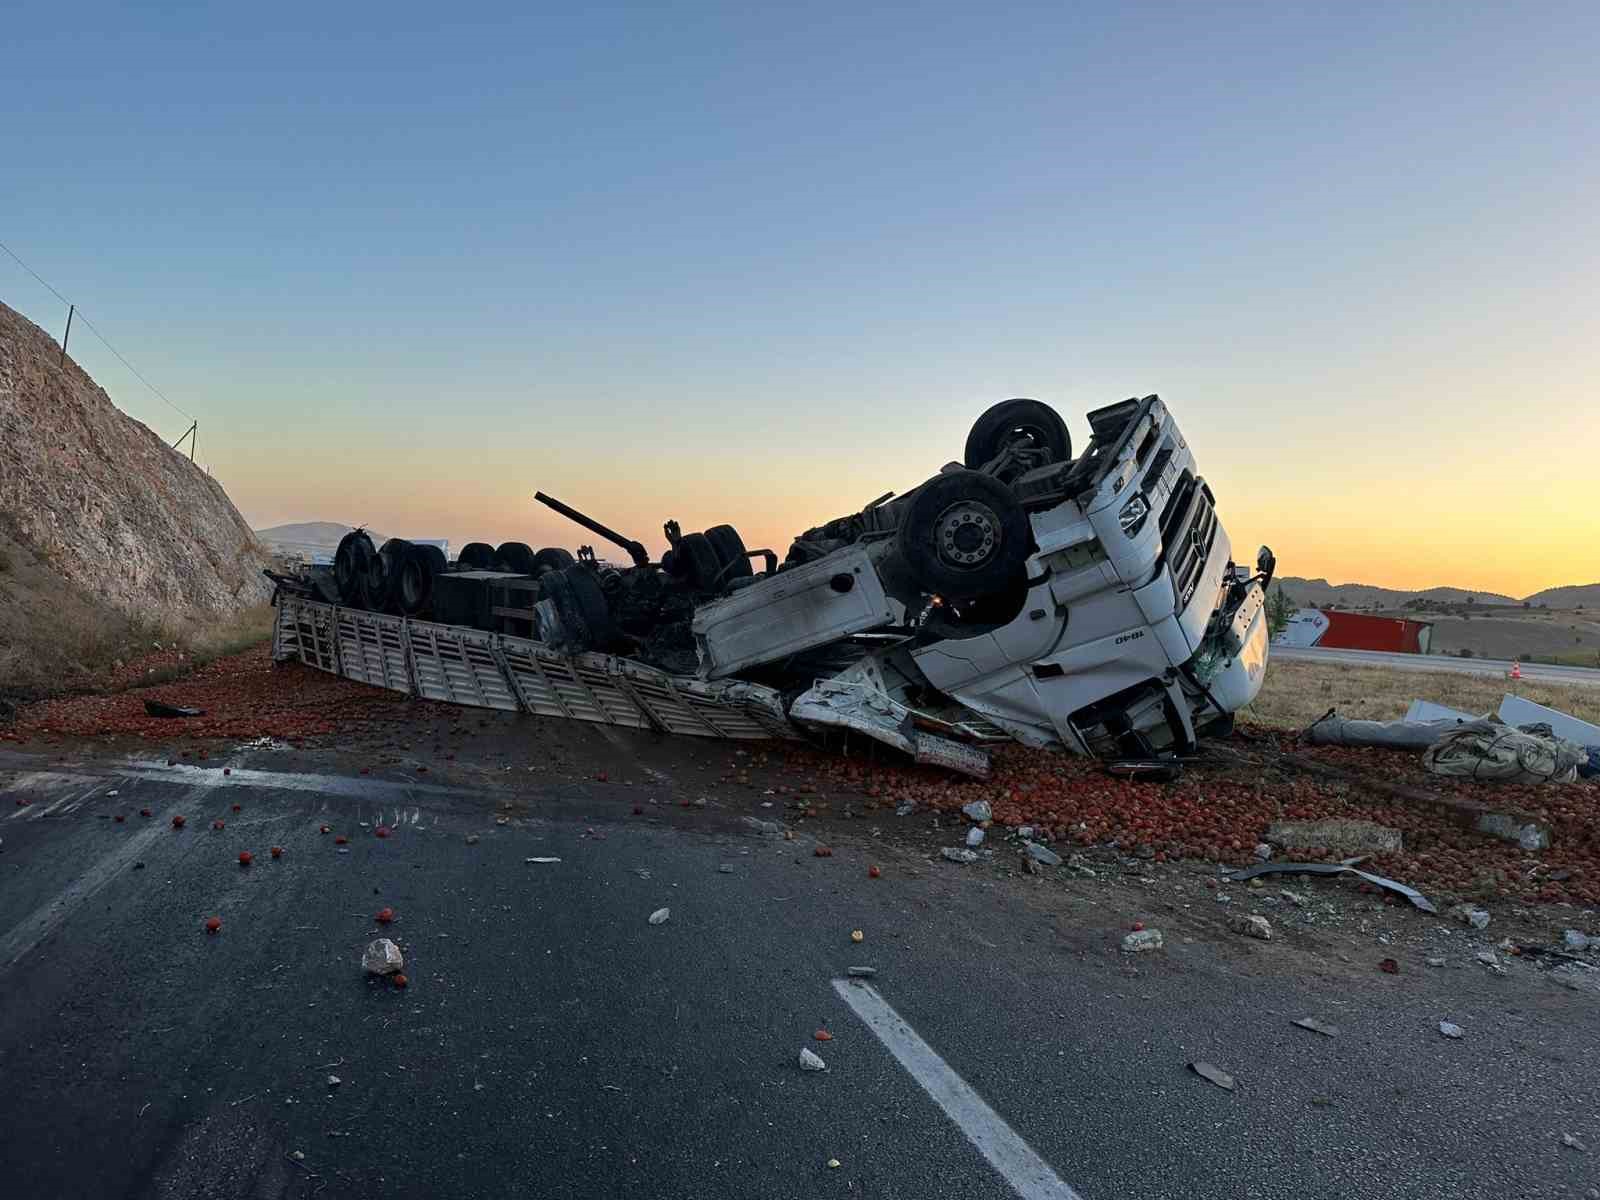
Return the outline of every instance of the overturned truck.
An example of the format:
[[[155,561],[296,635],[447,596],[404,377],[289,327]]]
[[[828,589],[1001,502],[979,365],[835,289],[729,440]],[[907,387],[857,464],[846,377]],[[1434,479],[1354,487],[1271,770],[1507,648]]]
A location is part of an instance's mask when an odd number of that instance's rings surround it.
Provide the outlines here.
[[[602,561],[594,551],[471,543],[452,564],[437,548],[392,539],[379,548],[359,529],[342,540],[333,565],[277,576],[275,656],[434,699],[704,736],[769,738],[801,730],[857,732],[923,760],[982,775],[987,769],[986,743],[1009,740],[1106,758],[1159,758],[1188,752],[1202,733],[1225,728],[1260,689],[1269,652],[1264,601],[1275,560],[1264,546],[1252,567],[1236,565],[1211,492],[1166,405],[1151,395],[1090,412],[1090,443],[1075,457],[1066,424],[1050,406],[1024,398],[997,403],[973,424],[962,457],[907,493],[890,494],[796,536],[781,561],[772,549],[749,550],[731,524],[688,533],[666,522],[667,551],[653,562],[644,546],[541,492],[535,498],[626,553],[627,564]]]

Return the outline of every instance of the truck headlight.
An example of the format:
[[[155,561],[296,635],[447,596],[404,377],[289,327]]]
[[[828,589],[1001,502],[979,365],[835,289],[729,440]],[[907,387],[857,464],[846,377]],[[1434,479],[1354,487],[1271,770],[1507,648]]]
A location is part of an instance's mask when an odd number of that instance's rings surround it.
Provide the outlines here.
[[[1135,495],[1119,512],[1119,523],[1124,533],[1130,537],[1136,536],[1142,527],[1150,511],[1148,503],[1142,495]]]

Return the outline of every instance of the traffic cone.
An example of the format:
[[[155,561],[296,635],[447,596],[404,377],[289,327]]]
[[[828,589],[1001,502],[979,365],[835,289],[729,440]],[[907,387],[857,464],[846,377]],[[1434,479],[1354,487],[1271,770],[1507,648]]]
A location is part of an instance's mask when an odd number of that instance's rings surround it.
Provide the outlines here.
[[[1514,661],[1508,677],[1513,680],[1520,680],[1523,678],[1519,659]]]

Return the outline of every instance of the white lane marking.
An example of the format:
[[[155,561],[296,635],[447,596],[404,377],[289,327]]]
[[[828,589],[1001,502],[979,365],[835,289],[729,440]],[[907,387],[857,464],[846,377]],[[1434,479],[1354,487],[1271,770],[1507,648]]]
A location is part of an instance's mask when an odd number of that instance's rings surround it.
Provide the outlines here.
[[[95,777],[61,772],[31,771],[17,774],[0,786],[0,795],[8,796],[67,789],[73,787],[95,789],[103,782]],[[20,818],[35,819],[48,811],[36,802],[28,805],[15,807],[6,819],[15,820]],[[50,811],[57,805],[71,797],[64,797],[53,802]]]
[[[1079,1193],[1069,1186],[904,1020],[872,987],[849,979],[835,979],[832,986],[840,996],[1023,1200],[1083,1200]]]
[[[149,845],[166,832],[159,818],[155,823],[133,834],[116,849],[103,856],[72,882],[54,899],[39,907],[0,938],[0,974],[9,969],[56,931],[77,907],[94,896],[131,865]],[[193,780],[192,787],[177,799],[179,803],[213,787],[211,778]]]

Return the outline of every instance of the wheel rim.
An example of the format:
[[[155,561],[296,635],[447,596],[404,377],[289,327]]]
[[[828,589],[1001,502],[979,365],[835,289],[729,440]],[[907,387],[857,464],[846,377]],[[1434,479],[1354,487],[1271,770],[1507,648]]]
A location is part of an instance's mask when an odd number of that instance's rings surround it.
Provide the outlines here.
[[[1010,427],[1005,431],[1004,444],[1010,444],[1019,438],[1027,438],[1028,448],[1043,448],[1049,446],[1049,437],[1045,430],[1039,426],[1028,424],[1018,424]]]
[[[941,561],[958,569],[969,570],[983,565],[998,552],[1002,539],[1000,518],[988,505],[973,500],[963,500],[951,505],[941,512],[934,525],[935,547]]]

